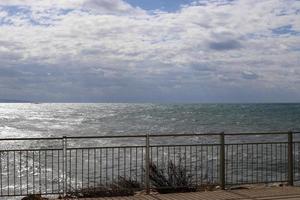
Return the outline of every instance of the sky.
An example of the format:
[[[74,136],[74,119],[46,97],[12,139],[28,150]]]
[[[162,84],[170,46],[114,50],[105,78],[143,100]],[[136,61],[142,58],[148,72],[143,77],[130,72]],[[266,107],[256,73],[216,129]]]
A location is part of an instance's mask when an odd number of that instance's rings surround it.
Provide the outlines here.
[[[192,103],[217,102],[300,102],[300,0],[148,0],[0,0],[0,99],[12,99],[45,102],[173,102]]]

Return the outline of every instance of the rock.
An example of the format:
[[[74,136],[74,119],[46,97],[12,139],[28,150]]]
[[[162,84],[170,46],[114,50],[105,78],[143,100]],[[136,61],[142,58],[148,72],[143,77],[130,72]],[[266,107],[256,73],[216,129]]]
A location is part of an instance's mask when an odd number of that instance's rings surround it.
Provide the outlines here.
[[[281,183],[274,183],[270,186],[273,187],[282,187],[286,185],[282,183]]]
[[[237,190],[246,189],[250,189],[248,187],[242,186],[234,186],[236,187],[231,187],[230,190]]]

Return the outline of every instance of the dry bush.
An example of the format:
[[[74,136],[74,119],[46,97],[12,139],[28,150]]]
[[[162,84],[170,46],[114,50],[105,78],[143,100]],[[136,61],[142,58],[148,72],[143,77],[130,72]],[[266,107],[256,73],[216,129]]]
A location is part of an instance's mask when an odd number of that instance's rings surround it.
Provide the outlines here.
[[[150,163],[149,169],[150,175],[150,180],[152,184],[159,193],[163,193],[184,192],[194,192],[198,189],[197,188],[196,186],[192,185],[192,175],[188,174],[187,169],[182,165],[181,164],[181,160],[180,160],[177,165],[171,161],[169,161],[167,169],[163,168],[158,168],[154,163]]]
[[[119,181],[118,182],[107,185],[99,185],[95,187],[87,188],[83,188],[75,190],[68,192],[68,196],[69,198],[74,197],[79,198],[83,198],[104,197],[125,196],[133,196],[135,192],[141,189],[141,187],[139,183],[130,179],[127,179],[123,177],[119,177]]]

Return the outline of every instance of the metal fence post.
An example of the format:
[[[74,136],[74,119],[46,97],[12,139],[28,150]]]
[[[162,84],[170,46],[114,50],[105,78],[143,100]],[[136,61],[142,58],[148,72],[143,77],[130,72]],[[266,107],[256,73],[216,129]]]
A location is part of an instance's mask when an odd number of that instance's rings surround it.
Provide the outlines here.
[[[293,177],[294,179],[293,174],[294,176],[293,169],[293,132],[291,131],[289,132],[288,133],[288,185],[293,186],[294,182]]]
[[[67,188],[66,190],[67,186],[67,140],[66,136],[63,136],[62,142],[63,150],[63,196],[66,196]]]
[[[145,172],[145,185],[146,193],[149,194],[150,194],[150,168],[149,170],[150,166],[150,156],[149,158],[150,154],[149,152],[150,150],[150,141],[149,134],[147,134],[146,137],[146,150],[145,163],[146,167]]]
[[[225,180],[225,135],[223,131],[221,134],[220,132],[220,185],[222,190],[226,189],[225,188],[226,181]]]

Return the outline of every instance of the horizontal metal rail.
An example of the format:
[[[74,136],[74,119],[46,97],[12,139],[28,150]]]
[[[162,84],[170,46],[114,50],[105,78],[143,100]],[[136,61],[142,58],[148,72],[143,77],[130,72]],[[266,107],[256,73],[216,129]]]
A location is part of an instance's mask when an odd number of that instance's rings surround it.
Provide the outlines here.
[[[137,138],[143,138],[147,137],[147,134],[137,134],[133,135],[130,134],[126,135],[115,135],[95,136],[72,136],[52,137],[31,137],[25,138],[27,137],[21,138],[16,138],[18,137],[10,138],[0,138],[0,141],[8,141],[29,140],[60,140],[64,138],[69,139],[106,139]],[[188,137],[195,136],[199,137],[206,136],[218,136],[223,133],[221,132],[219,133],[196,133],[188,134],[190,133],[182,134],[149,134],[149,137],[153,138],[160,137]],[[258,135],[282,135],[287,134],[291,131],[271,131],[267,132],[251,132],[231,133],[224,133],[225,136],[237,136]],[[300,131],[292,131],[293,134],[300,134]]]

